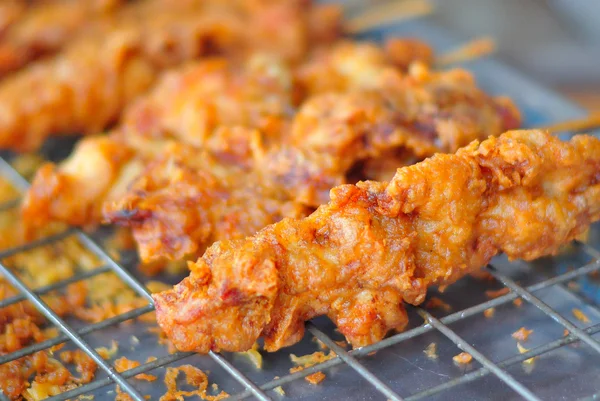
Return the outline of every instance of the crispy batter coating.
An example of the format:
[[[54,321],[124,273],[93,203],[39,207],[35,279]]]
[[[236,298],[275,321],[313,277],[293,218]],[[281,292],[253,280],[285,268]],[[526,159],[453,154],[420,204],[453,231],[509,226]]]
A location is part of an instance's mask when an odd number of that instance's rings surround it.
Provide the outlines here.
[[[396,154],[404,160],[398,167],[412,161],[420,160],[437,152],[452,152],[476,139],[483,139],[490,135],[498,135],[506,130],[517,128],[520,122],[519,112],[509,99],[493,98],[478,88],[471,74],[461,69],[439,72],[433,71],[421,64],[414,64],[406,75],[400,74],[397,69],[381,70],[376,78],[378,90],[368,90],[358,84],[358,90],[350,90],[345,93],[334,92],[311,97],[302,105],[294,119],[291,127],[290,146],[302,150],[312,158],[324,163],[323,168],[329,175],[345,177],[357,171],[353,168],[357,163],[375,161],[371,163],[369,175],[377,177],[385,175],[386,163],[377,163],[381,158]],[[312,192],[312,196],[306,196],[306,185],[314,174],[300,174],[272,167],[273,178],[308,205],[315,207],[328,201],[328,189],[323,187]],[[315,179],[313,183],[317,185],[324,180]],[[362,179],[366,177],[364,173],[357,176]]]
[[[277,58],[259,53],[249,59],[240,70],[221,57],[191,63],[165,74],[151,91],[134,102],[126,111],[119,126],[107,137],[86,137],[76,148],[72,156],[58,167],[50,164],[42,168],[35,179],[24,203],[24,218],[32,224],[39,226],[50,220],[60,220],[75,225],[93,224],[101,221],[101,208],[107,193],[115,196],[127,186],[126,178],[131,180],[148,161],[163,150],[165,141],[173,140],[199,147],[208,146],[216,152],[230,153],[229,148],[241,141],[224,138],[223,134],[244,131],[220,130],[220,126],[241,126],[259,128],[266,144],[279,143],[289,135],[289,127],[298,93],[293,68]],[[308,192],[303,196],[309,199],[326,197],[330,188],[343,182],[336,179],[332,181],[326,177],[336,174],[339,169],[331,160],[331,168],[327,170],[323,156],[318,164],[311,161],[312,152],[304,153],[287,149],[262,158],[266,171],[272,170],[277,179],[288,182],[293,176],[296,194],[300,196],[300,184]],[[333,47],[359,55],[364,44],[357,43],[352,48],[345,42]],[[359,74],[347,81],[358,87],[362,79]],[[304,65],[316,63],[323,64],[319,57],[309,59]],[[355,56],[356,63],[363,64],[367,62]],[[291,175],[292,170],[310,173]],[[313,187],[322,193],[315,196]],[[92,179],[96,174],[103,179]]]
[[[224,176],[240,174],[232,162],[242,165],[265,186],[275,188],[286,211],[266,213],[273,220],[289,214],[288,208],[306,211],[328,200],[329,190],[334,186],[371,176],[379,177],[390,170],[390,165],[379,161],[393,153],[403,160],[401,164],[417,161],[437,151],[452,151],[455,144],[499,133],[518,120],[518,113],[509,108],[513,120],[506,120],[502,102],[491,98],[477,88],[469,74],[459,70],[440,73],[415,66],[406,77],[390,66],[380,74],[383,91],[363,90],[362,74],[357,74],[348,80],[355,89],[345,93],[319,94],[308,99],[294,116],[290,116],[295,90],[289,67],[271,58],[260,56],[251,59],[241,72],[222,59],[209,60],[194,64],[167,75],[151,93],[137,101],[128,111],[120,128],[107,138],[86,138],[77,148],[73,155],[59,167],[48,165],[41,169],[27,195],[23,208],[25,220],[38,226],[54,219],[81,226],[100,222],[103,204],[107,204],[106,220],[132,226],[143,261],[165,258],[179,259],[185,254],[199,254],[214,240],[252,235],[259,227],[255,224],[240,222],[237,228],[215,225],[224,209],[209,210],[210,220],[199,220],[204,214],[184,205],[197,203],[193,198],[201,185],[208,185],[207,191],[214,193],[209,181],[190,182],[195,179],[191,172],[178,180],[178,185],[196,188],[193,192],[168,187],[166,178],[150,186],[161,167],[168,170],[174,157],[190,171],[197,168],[200,176],[207,174],[220,163]],[[159,155],[170,139],[213,152],[215,159],[205,165],[183,160],[191,153]],[[220,195],[227,198],[235,186],[226,184]],[[446,146],[436,137],[439,126],[439,136],[452,139]],[[150,168],[143,168],[156,154],[158,159]],[[369,166],[369,171],[355,168],[362,163]],[[354,50],[360,53],[363,45],[358,43]],[[344,43],[339,46],[349,52],[349,45]],[[129,185],[142,170],[139,180]],[[252,196],[260,196],[265,192],[255,191]],[[267,224],[277,222],[264,218]],[[358,58],[357,64],[367,64]],[[95,174],[103,177],[94,181]],[[261,199],[252,198],[258,205]]]
[[[25,13],[27,6],[26,0],[4,0],[0,5],[0,40],[9,28]]]
[[[319,315],[328,315],[354,346],[364,346],[380,339],[390,330],[403,328],[408,321],[401,301],[417,304],[423,301],[428,287],[434,285],[445,286],[487,263],[496,253],[503,252],[510,258],[532,259],[556,253],[559,248],[587,229],[590,223],[600,219],[600,140],[591,136],[576,136],[566,144],[542,131],[511,131],[499,137],[473,143],[451,155],[438,154],[416,165],[399,169],[391,182],[365,182],[333,188],[331,200],[305,219],[285,219],[246,239],[216,242],[196,263],[190,263],[191,275],[173,289],[155,295],[158,322],[179,350],[202,352],[213,350],[241,351],[249,349],[259,336],[264,336],[266,349],[273,351],[299,341],[304,333],[304,321]]]
[[[365,160],[376,160],[398,149],[406,149],[418,160],[437,151],[452,151],[455,144],[499,133],[506,128],[503,117],[498,111],[498,103],[477,88],[470,76],[461,71],[435,73],[414,69],[407,77],[397,76],[397,70],[390,70],[390,85],[384,85],[388,93],[383,96],[380,92],[359,90],[341,94],[336,93],[320,95],[310,99],[301,107],[291,124],[291,134],[272,146],[263,146],[262,139],[249,140],[231,130],[220,130],[220,137],[214,137],[211,146],[220,143],[228,147],[250,150],[228,158],[246,159],[246,164],[251,165],[261,184],[275,189],[286,202],[293,202],[300,211],[300,204],[313,209],[328,200],[329,189],[349,181],[354,165]],[[254,218],[249,218],[250,224],[240,221],[234,237],[230,227],[218,227],[217,221],[228,218],[214,201],[204,204],[194,200],[198,190],[191,195],[174,184],[150,185],[160,168],[168,170],[171,163],[168,157],[144,172],[122,200],[107,206],[107,221],[132,226],[143,262],[158,258],[179,259],[184,255],[202,252],[212,241],[254,234],[257,228]],[[212,185],[189,175],[177,179],[178,185],[197,187],[207,185],[210,192]],[[217,168],[215,163],[187,164],[202,171],[196,173],[202,176]],[[431,138],[430,129],[436,130],[438,125],[441,138],[457,137],[447,145],[437,145],[436,131]],[[220,168],[227,172],[223,176],[240,174],[222,162]],[[247,196],[248,200],[260,204],[261,191]],[[228,191],[222,191],[221,196],[228,199],[235,185],[230,185]],[[199,133],[204,136],[203,123],[198,129],[182,131]],[[279,218],[287,214],[268,213],[270,217]],[[431,123],[425,129],[419,119]],[[272,224],[278,220],[261,219]],[[222,155],[233,152],[226,148]],[[243,116],[240,112],[229,115]],[[198,205],[191,208],[184,205]]]
[[[125,196],[114,203],[105,203],[105,216],[110,222],[132,226],[142,261],[148,261],[159,255],[181,260],[186,256],[200,255],[211,243],[221,239],[242,238],[286,217],[304,217],[309,211],[267,180],[263,180],[261,173],[253,166],[247,166],[248,159],[243,153],[247,152],[249,147],[261,145],[246,143],[250,140],[258,141],[257,132],[235,127],[236,134],[224,133],[230,144],[233,137],[238,138],[238,143],[233,144],[229,151],[214,153],[176,144],[172,144],[160,159],[150,164],[141,177],[135,180]]]
[[[0,77],[23,66],[33,59],[56,52],[64,46],[82,31],[88,30],[103,18],[108,18],[119,7],[123,0],[48,0],[37,2],[26,8],[26,2],[8,1],[0,6]]]
[[[199,57],[214,54],[223,54],[232,58],[243,58],[255,50],[273,53],[286,59],[297,60],[303,56],[315,35],[309,32],[311,7],[306,7],[303,1],[259,1],[255,2],[237,1],[226,3],[219,1],[173,3],[162,0],[148,0],[136,8],[129,8],[108,24],[92,34],[84,35],[54,57],[35,63],[0,83],[0,147],[23,151],[37,148],[48,135],[63,133],[98,133],[117,118],[124,107],[154,83],[161,71]],[[22,96],[26,92],[37,96]]]
[[[99,223],[102,218],[102,204],[122,198],[128,186],[152,159],[160,157],[168,141],[175,141],[197,147],[207,147],[223,158],[252,159],[246,148],[253,126],[262,128],[264,132],[278,132],[282,117],[289,105],[291,82],[282,64],[269,57],[250,58],[243,74],[224,59],[209,59],[191,64],[165,76],[151,92],[134,103],[125,114],[121,125],[107,136],[91,136],[80,141],[71,156],[58,166],[48,163],[39,170],[23,203],[23,218],[33,227],[43,226],[49,221],[57,220],[80,226]],[[219,129],[229,125],[250,127],[241,130]],[[171,152],[163,159],[167,159],[175,153]]]

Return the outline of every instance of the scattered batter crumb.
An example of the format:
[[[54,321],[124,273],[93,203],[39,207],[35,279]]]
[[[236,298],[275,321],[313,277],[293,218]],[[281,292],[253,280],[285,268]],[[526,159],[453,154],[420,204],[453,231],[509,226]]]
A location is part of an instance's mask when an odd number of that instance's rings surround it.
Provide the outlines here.
[[[513,338],[519,341],[527,341],[528,337],[533,333],[533,330],[526,329],[525,327],[522,327],[515,332],[511,334]]]
[[[454,356],[453,359],[454,363],[460,365],[472,363],[471,362],[473,358],[468,352],[463,352],[459,354]]]
[[[76,399],[81,400],[92,400],[94,399],[94,395],[81,395]]]
[[[182,365],[178,367],[168,367],[165,376],[164,382],[167,388],[167,392],[160,398],[160,401],[182,401],[186,397],[191,397],[195,395],[199,396],[201,399],[209,401],[218,401],[229,397],[229,394],[222,390],[218,395],[211,395],[207,394],[208,382],[208,377],[203,371],[191,365]],[[196,389],[192,391],[179,390],[177,386],[177,378],[180,372],[183,372],[186,378],[186,383],[191,386],[194,386]]]
[[[255,342],[252,347],[252,348],[247,351],[243,352],[239,352],[238,354],[246,356],[255,366],[258,369],[262,369],[263,361],[263,360],[262,356],[258,350],[259,348],[258,343]]]
[[[570,334],[569,330],[565,329],[564,329],[563,333],[563,337],[565,337],[569,335]]]
[[[104,359],[110,359],[114,357],[119,351],[119,343],[114,340],[113,339],[110,343],[110,348],[102,347],[100,347],[96,348],[96,352]]]
[[[433,342],[426,347],[424,351],[423,351],[428,358],[433,360],[437,360],[438,359],[437,350],[437,344]]]
[[[521,345],[518,341],[517,344],[518,351],[522,354],[526,353],[530,350]],[[524,361],[523,360],[523,364],[533,364],[535,359],[535,356]]]
[[[327,354],[320,351],[299,357],[293,354],[290,354],[290,358],[293,363],[298,366],[305,368],[312,366],[318,363],[324,362],[337,356],[335,352],[331,351]]]
[[[438,308],[442,309],[447,312],[451,311],[452,307],[441,299],[437,297],[432,297],[427,301],[426,305],[426,308],[432,308],[430,309]]]
[[[573,315],[579,320],[584,323],[589,323],[590,321],[590,320],[580,309],[574,308],[572,311]]]
[[[334,343],[335,343],[339,346],[343,348],[347,348],[348,347],[348,343],[346,341],[342,340],[337,340],[339,341],[334,341]]]
[[[513,304],[517,307],[521,307],[523,303],[523,300],[520,298],[515,298],[517,299],[513,300]]]
[[[219,388],[217,383],[212,383],[211,387],[214,392],[218,391]]]
[[[285,396],[285,392],[282,387],[283,386],[278,386],[273,389],[274,392],[282,396]],[[275,376],[274,379],[275,380],[280,378],[279,376]]]
[[[309,382],[310,384],[315,385],[316,385],[322,382],[326,377],[324,373],[319,371],[305,377],[305,380]]]
[[[567,286],[570,290],[574,291],[578,291],[580,287],[581,286],[577,283],[573,281],[569,281],[567,284]]]
[[[368,352],[367,356],[372,356],[376,355],[377,351],[373,351],[369,353]]]
[[[498,290],[489,290],[485,291],[485,295],[489,298],[492,299],[497,298],[504,295],[508,294],[510,291],[510,289],[506,287],[505,287]]]
[[[116,370],[120,373],[140,366],[141,364],[139,361],[131,360],[125,357],[121,357],[115,361],[114,365]],[[156,380],[157,378],[156,376],[149,374],[142,373],[135,376],[136,379],[151,382]]]
[[[483,313],[486,318],[492,318],[494,316],[495,312],[495,308],[489,308],[485,310],[484,311]]]
[[[330,350],[328,354],[326,354],[320,351],[310,354],[299,357],[293,354],[290,354],[290,358],[293,363],[297,366],[290,369],[289,372],[291,373],[295,373],[316,364],[324,362],[337,356],[335,352]],[[323,373],[321,372],[317,372],[306,377],[305,376],[305,380],[312,384],[319,384],[325,377],[324,373],[322,379],[320,375],[314,376],[318,373]]]

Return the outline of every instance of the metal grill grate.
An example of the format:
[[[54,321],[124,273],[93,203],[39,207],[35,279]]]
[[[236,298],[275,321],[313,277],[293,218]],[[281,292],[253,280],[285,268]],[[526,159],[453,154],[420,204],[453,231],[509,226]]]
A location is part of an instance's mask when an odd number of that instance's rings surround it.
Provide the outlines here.
[[[243,386],[244,390],[231,396],[230,400],[240,400],[251,396],[263,400],[271,399],[265,392],[320,371],[325,371],[339,365],[347,365],[387,398],[393,400],[421,400],[492,374],[527,400],[539,400],[537,396],[512,374],[508,373],[507,368],[573,343],[583,342],[600,354],[600,343],[591,336],[600,332],[600,323],[581,330],[534,294],[539,291],[564,283],[600,270],[600,252],[587,245],[582,245],[583,249],[594,261],[578,268],[529,286],[521,286],[491,265],[487,267],[488,272],[511,291],[509,293],[453,313],[438,319],[422,308],[414,309],[426,321],[422,325],[392,336],[372,345],[349,351],[337,345],[331,337],[309,321],[306,326],[308,332],[336,353],[336,357],[294,373],[261,384],[254,382],[220,354],[210,352],[209,357]],[[84,336],[138,317],[154,309],[153,301],[145,287],[84,232],[73,228],[61,233],[0,252],[0,272],[21,294],[0,301],[0,309],[26,300],[31,302],[48,320],[60,329],[61,334],[54,338],[28,346],[10,354],[0,356],[0,365],[70,340],[91,357],[108,376],[49,398],[51,400],[67,400],[112,384],[117,384],[136,401],[144,401],[144,396],[127,380],[135,376],[189,357],[191,353],[177,353],[161,357],[132,369],[119,373],[93,349]],[[362,357],[435,331],[440,333],[462,350],[472,355],[482,366],[477,369],[438,385],[405,397],[394,390],[359,361]],[[494,362],[450,328],[451,324],[461,321],[489,309],[509,303],[519,297],[531,304],[569,331],[568,335],[499,362]],[[99,322],[76,329],[62,319],[41,299],[41,295],[107,272],[114,272],[140,296],[148,300],[146,305]],[[57,242],[74,235],[82,244],[102,261],[103,265],[92,270],[79,273],[65,280],[33,290],[29,288],[4,263],[5,259],[20,253]],[[4,159],[0,159],[0,173],[22,191],[29,185]],[[0,211],[18,207],[18,200],[12,200],[0,205]],[[0,393],[0,398],[7,398]]]

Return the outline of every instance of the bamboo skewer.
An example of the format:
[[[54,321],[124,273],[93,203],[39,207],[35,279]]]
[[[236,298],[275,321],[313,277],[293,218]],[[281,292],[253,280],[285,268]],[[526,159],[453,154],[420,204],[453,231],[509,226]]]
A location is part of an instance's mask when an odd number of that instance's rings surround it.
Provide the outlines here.
[[[359,15],[349,18],[345,24],[346,33],[355,34],[387,24],[403,20],[411,19],[429,14],[433,11],[433,5],[427,0],[394,0],[396,1],[387,2],[383,4],[373,6],[363,12]]]
[[[467,42],[467,43],[438,56],[436,60],[436,66],[443,67],[468,61],[482,57],[493,53],[496,49],[495,41],[489,37],[483,37]]]
[[[549,125],[541,128],[548,131],[552,133],[565,132],[575,132],[588,131],[595,130],[600,128],[600,113],[596,112],[589,115],[585,117],[578,119],[569,120]]]

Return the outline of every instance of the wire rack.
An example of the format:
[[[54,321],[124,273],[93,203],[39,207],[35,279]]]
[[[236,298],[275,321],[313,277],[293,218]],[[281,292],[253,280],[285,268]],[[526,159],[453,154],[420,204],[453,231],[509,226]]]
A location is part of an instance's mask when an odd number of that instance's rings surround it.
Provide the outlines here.
[[[443,394],[454,388],[488,376],[494,376],[523,398],[529,400],[541,399],[520,378],[510,372],[510,368],[523,362],[577,342],[584,343],[594,352],[600,354],[600,343],[592,336],[600,331],[600,324],[594,324],[581,328],[535,294],[541,291],[580,278],[600,270],[600,252],[589,245],[580,244],[579,248],[593,261],[531,285],[521,285],[493,265],[486,266],[487,271],[510,292],[438,318],[426,309],[418,307],[412,310],[424,319],[424,323],[372,345],[348,351],[336,343],[332,337],[311,321],[306,324],[307,332],[335,353],[336,357],[294,373],[261,383],[252,379],[226,357],[218,353],[211,353],[207,356],[221,367],[229,376],[241,385],[242,390],[231,395],[230,400],[239,400],[252,397],[262,400],[272,399],[271,390],[298,380],[317,372],[330,370],[337,366],[346,366],[364,379],[386,398],[392,400],[419,400]],[[119,374],[109,362],[103,359],[85,338],[91,334],[136,318],[154,310],[153,301],[147,289],[121,264],[117,262],[94,240],[81,230],[69,229],[60,233],[0,252],[0,272],[21,294],[0,301],[0,309],[24,301],[29,301],[62,333],[56,337],[28,346],[12,353],[0,356],[0,365],[65,342],[71,342],[91,357],[106,375],[86,384],[49,398],[51,400],[65,400],[89,393],[109,385],[117,385],[134,400],[141,401],[145,399],[141,392],[128,380],[138,375],[189,357],[191,353],[177,353],[164,356]],[[463,351],[469,353],[481,366],[447,381],[414,393],[399,391],[393,388],[362,361],[364,357],[423,336],[432,332],[437,332]],[[489,309],[508,304],[517,298],[521,298],[568,331],[568,335],[499,361],[494,361],[452,328],[453,324],[464,321]],[[147,302],[144,306],[90,325],[75,327],[57,315],[42,299],[42,295],[107,272],[113,272]],[[79,273],[67,279],[32,290],[4,263],[9,257],[75,236],[85,247],[102,261],[102,265],[92,270]],[[0,174],[23,192],[28,188],[28,182],[16,172],[5,159],[0,159]],[[0,205],[0,211],[9,210],[18,206],[19,200],[15,199]],[[0,399],[8,399],[1,392]]]

